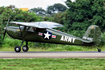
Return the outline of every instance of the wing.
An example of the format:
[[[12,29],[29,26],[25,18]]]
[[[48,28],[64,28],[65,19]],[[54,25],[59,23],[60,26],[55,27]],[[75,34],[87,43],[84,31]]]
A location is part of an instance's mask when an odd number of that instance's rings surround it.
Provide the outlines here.
[[[9,23],[14,23],[18,25],[29,26],[29,27],[42,28],[50,28],[50,29],[59,27],[63,27],[64,26],[58,23],[45,21],[41,21],[43,22],[11,22]]]

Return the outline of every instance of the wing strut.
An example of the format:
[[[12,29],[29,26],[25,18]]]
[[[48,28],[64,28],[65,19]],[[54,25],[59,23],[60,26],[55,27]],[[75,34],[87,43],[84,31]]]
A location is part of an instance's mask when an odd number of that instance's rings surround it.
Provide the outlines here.
[[[20,33],[22,34],[20,34],[22,37],[23,38],[22,30],[21,29],[19,25]]]

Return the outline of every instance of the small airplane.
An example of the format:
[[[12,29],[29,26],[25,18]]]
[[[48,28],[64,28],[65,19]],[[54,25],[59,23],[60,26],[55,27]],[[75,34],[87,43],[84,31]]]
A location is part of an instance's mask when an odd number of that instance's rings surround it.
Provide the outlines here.
[[[45,21],[37,22],[17,22],[11,21],[10,23],[18,25],[18,27],[16,26],[8,26],[9,19],[5,28],[4,28],[5,30],[3,38],[4,39],[6,33],[11,37],[15,39],[23,40],[22,41],[22,42],[20,46],[17,46],[14,48],[15,52],[20,52],[21,50],[21,46],[22,48],[22,49],[25,53],[26,52],[29,50],[28,43],[29,42],[40,42],[47,43],[62,44],[73,45],[77,45],[88,46],[99,45],[99,44],[101,41],[101,32],[100,28],[96,25],[93,25],[89,26],[83,37],[84,38],[80,38],[66,33],[53,29],[58,27],[62,27],[64,26],[58,23]],[[25,45],[22,47],[22,45],[24,41],[26,41],[26,45]],[[98,49],[98,52],[101,52],[101,49],[96,48]]]

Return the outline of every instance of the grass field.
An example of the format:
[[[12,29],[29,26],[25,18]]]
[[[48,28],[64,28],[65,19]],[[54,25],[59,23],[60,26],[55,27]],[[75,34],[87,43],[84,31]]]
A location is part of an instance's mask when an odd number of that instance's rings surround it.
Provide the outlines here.
[[[97,48],[93,46],[94,47],[87,47],[81,46],[67,45],[61,46],[63,45],[58,45],[54,47],[39,47],[41,46],[37,47],[29,47],[29,51],[97,51]],[[4,46],[6,47],[0,47],[0,51],[14,51],[14,47],[16,46],[12,47],[8,47]],[[98,47],[103,50],[101,51],[105,51],[105,47],[103,46],[104,47]]]
[[[105,59],[80,59],[74,58],[76,59],[70,58],[36,58],[34,59],[0,59],[0,70],[105,70]]]

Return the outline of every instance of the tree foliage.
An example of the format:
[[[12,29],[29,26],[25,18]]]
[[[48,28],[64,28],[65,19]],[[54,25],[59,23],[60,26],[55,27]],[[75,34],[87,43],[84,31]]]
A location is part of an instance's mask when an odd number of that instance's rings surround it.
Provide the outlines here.
[[[62,4],[58,3],[55,4],[50,6],[48,6],[47,11],[48,14],[57,13],[55,12],[59,13],[57,12],[63,12],[68,8]]]
[[[105,9],[103,9],[104,5],[104,1],[102,0],[76,0],[76,2],[71,2],[71,0],[67,0],[66,3],[69,8],[67,12],[68,16],[66,18],[65,24],[66,22],[68,24],[67,28],[70,28],[72,31],[72,29],[79,30],[86,30],[86,29],[88,26],[94,24],[92,25],[96,25],[100,26],[101,30],[104,30],[105,26],[104,19],[105,19],[104,15],[105,13]]]
[[[0,46],[1,46],[3,42],[2,43],[2,39],[3,29],[2,31],[3,27],[2,21],[3,23],[2,19],[2,15],[0,15]]]
[[[6,7],[0,7],[0,13],[3,17],[2,16],[3,24],[7,25],[6,24],[6,23],[9,17],[10,21],[21,21],[22,23],[22,21],[26,22],[30,22],[39,21],[40,19],[41,18],[35,15],[37,14],[33,13],[29,13],[28,11],[24,11],[17,9],[18,8],[13,9]]]
[[[63,12],[68,8],[62,4],[58,3],[53,5],[53,9],[54,11]]]
[[[66,17],[66,12],[58,12],[60,13],[56,13],[54,17],[54,20],[53,21],[64,25],[65,15]]]
[[[45,15],[46,13],[46,11],[40,7],[36,8],[34,8],[30,9],[30,12],[34,12],[38,15]]]
[[[53,7],[54,6],[48,6],[47,11],[48,14],[52,14],[54,12]]]

